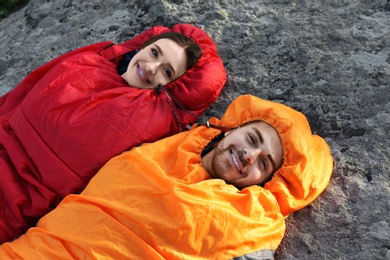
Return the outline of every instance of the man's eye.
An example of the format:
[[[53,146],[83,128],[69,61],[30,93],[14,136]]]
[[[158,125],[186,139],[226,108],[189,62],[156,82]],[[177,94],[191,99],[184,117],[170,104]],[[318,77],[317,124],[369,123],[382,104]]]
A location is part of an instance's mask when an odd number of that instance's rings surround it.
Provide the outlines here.
[[[262,165],[265,170],[267,170],[267,161],[263,159],[260,159]]]
[[[159,53],[158,52],[155,48],[153,48],[151,49],[152,55],[156,58],[158,58]]]
[[[256,138],[251,134],[249,134],[249,140],[252,145],[256,145]]]

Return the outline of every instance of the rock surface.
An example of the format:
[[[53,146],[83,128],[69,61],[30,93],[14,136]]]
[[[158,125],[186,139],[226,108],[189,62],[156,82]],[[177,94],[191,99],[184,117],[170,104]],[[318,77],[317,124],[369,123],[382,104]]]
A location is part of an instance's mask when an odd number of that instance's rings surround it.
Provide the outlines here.
[[[221,116],[229,103],[239,95],[248,93],[287,104],[306,114],[314,132],[324,137],[330,145],[335,161],[332,179],[327,189],[314,203],[288,217],[285,237],[276,253],[276,259],[390,259],[390,118],[390,3],[385,0],[277,0],[252,1],[236,0],[204,1],[196,0],[106,0],[73,1],[69,0],[31,0],[27,5],[0,22],[0,95],[12,89],[32,70],[55,57],[72,49],[100,41],[110,40],[119,43],[155,25],[171,26],[177,23],[191,23],[204,29],[215,41],[228,73],[228,81],[226,87],[216,103],[203,116]]]

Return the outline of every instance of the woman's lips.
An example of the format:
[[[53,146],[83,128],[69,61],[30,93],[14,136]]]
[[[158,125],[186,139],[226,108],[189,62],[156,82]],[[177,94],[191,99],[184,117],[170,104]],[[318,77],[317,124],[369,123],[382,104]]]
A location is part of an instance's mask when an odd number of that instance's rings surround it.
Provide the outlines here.
[[[148,79],[146,71],[138,64],[136,68],[136,74],[139,79],[144,82],[150,84],[150,80]]]

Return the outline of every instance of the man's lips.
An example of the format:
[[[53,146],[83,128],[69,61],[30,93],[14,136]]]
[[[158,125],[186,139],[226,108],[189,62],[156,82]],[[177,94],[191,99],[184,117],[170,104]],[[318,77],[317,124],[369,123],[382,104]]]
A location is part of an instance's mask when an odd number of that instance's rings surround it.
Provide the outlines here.
[[[136,67],[136,74],[139,79],[144,82],[149,84],[151,83],[148,77],[146,72],[143,68],[143,67],[138,64]]]
[[[236,155],[232,150],[230,150],[230,154],[233,164],[240,174],[243,175],[243,173],[241,169],[240,161]]]

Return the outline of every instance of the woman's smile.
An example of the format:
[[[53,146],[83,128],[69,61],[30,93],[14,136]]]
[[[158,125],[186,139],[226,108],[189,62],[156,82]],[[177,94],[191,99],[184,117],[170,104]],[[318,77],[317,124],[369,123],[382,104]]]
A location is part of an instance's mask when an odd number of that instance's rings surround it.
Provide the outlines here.
[[[142,81],[146,83],[151,83],[148,76],[147,72],[143,69],[143,67],[138,64],[136,67],[136,74],[138,78]]]

